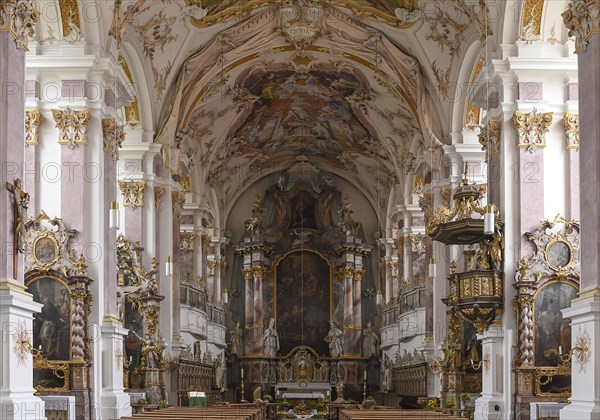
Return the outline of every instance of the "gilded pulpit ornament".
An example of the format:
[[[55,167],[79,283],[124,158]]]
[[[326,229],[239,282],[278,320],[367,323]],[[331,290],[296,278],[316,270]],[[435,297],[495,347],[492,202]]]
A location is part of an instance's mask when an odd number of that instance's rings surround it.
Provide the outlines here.
[[[143,207],[144,203],[143,198],[146,185],[146,182],[142,180],[143,181],[119,181],[119,187],[123,196],[123,207],[130,207],[134,210],[138,207]]]
[[[52,112],[53,117],[59,130],[59,144],[69,146],[72,150],[79,145],[83,145],[87,144],[86,135],[87,127],[90,117],[90,112],[88,109],[74,110],[68,106],[63,110],[57,109],[53,109]]]
[[[25,145],[38,145],[38,130],[42,120],[44,119],[39,109],[34,109],[25,111]]]
[[[515,112],[513,116],[513,122],[518,134],[518,148],[525,148],[531,153],[538,149],[546,147],[546,135],[552,122],[553,112],[545,113],[539,113],[534,107],[531,113]]]
[[[104,151],[110,154],[116,162],[119,158],[119,149],[121,148],[125,138],[124,126],[116,124],[114,116],[110,118],[106,118],[102,120],[103,134],[103,141]]]
[[[566,113],[563,118],[563,125],[564,125],[567,138],[567,148],[579,150],[580,145],[579,114]]]
[[[567,6],[567,9],[562,14],[563,19],[565,26],[569,29],[568,36],[575,37],[576,54],[582,50],[586,51],[591,37],[595,34],[600,34],[600,3],[596,0],[571,0]]]
[[[35,7],[35,2],[31,0],[3,0],[0,3],[0,32],[8,32],[13,35],[17,49],[28,51],[28,38],[34,37],[34,25],[39,21],[40,13]]]

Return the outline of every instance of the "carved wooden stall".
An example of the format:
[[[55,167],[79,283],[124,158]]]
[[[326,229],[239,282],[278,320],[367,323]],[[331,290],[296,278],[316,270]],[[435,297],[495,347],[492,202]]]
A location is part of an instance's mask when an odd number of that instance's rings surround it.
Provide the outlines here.
[[[395,394],[402,397],[402,403],[406,405],[416,406],[417,397],[427,397],[427,370],[428,366],[424,356],[415,349],[413,353],[410,353],[405,350],[402,356],[398,355],[392,365],[392,387]]]
[[[518,261],[518,269],[513,286],[517,289],[517,295],[512,303],[518,327],[516,356],[514,362],[514,369],[517,379],[515,399],[517,417],[521,419],[529,418],[530,402],[565,402],[571,393],[571,360],[580,358],[585,351],[585,344],[571,349],[571,333],[570,320],[562,318],[561,310],[571,306],[571,300],[577,297],[579,289],[580,265],[579,236],[579,222],[556,216],[554,220],[542,222],[534,231],[525,235],[532,244],[532,252]],[[578,337],[583,344],[585,340],[585,331],[577,331]]]
[[[88,289],[92,281],[86,274],[87,270],[86,260],[81,253],[78,257],[70,242],[78,233],[74,230],[67,229],[60,218],[50,219],[43,211],[39,216],[26,222],[23,249],[25,257],[25,284],[35,301],[42,304],[41,312],[34,315],[33,334],[34,384],[38,395],[46,396],[51,395],[74,396],[76,400],[76,415],[78,419],[91,419],[91,401],[90,364],[91,360],[88,331],[88,317],[93,299]]]
[[[189,346],[181,352],[176,371],[177,379],[178,406],[188,406],[187,393],[191,391],[202,391],[207,393],[209,405],[219,392],[214,390],[216,385],[215,380],[215,376],[216,366],[209,352],[202,358],[199,351],[194,355]]]

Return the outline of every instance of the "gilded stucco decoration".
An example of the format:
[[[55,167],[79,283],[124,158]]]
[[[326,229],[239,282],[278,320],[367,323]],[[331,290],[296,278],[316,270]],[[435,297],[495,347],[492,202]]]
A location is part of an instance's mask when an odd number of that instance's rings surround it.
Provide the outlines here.
[[[137,95],[134,99],[130,104],[125,106],[124,110],[125,114],[125,119],[129,127],[135,128],[139,125],[140,121],[140,113],[138,100]],[[132,74],[128,64],[124,56],[120,52],[119,55],[118,60],[121,67],[124,71],[128,79],[132,86],[134,86]]]
[[[590,38],[595,34],[600,34],[600,5],[597,0],[571,0],[568,5],[566,11],[562,13],[564,24],[569,30],[568,37],[575,37],[576,53],[587,50]]]
[[[124,126],[117,124],[114,117],[102,119],[103,137],[103,142],[104,152],[109,153],[116,162],[119,158],[119,151],[125,139],[125,135]]]
[[[62,145],[68,145],[69,148],[74,149],[79,145],[83,145],[87,144],[86,134],[87,132],[87,127],[90,117],[90,113],[89,109],[74,110],[67,106],[64,110],[56,109],[52,109],[52,113],[56,126],[59,130],[59,138],[58,143]]]
[[[46,274],[52,270],[61,273],[64,277],[75,276],[86,276],[87,263],[82,253],[78,255],[72,246],[71,242],[78,232],[72,229],[68,229],[61,218],[49,218],[44,211],[35,218],[31,218],[25,223],[26,233],[24,238],[25,272],[35,271]]]
[[[136,0],[132,3],[128,3],[125,7],[122,6],[123,0],[114,0],[113,15],[111,26],[108,35],[114,38],[118,49],[121,49],[122,36],[128,24],[134,23],[135,17],[147,11],[151,6],[151,2],[147,2],[146,0]]]
[[[155,185],[154,190],[154,199],[155,211],[160,212],[162,208],[162,199],[164,195],[165,191],[165,189],[163,186]]]
[[[79,42],[82,38],[82,34],[79,10],[77,0],[59,0],[62,26],[62,40],[71,43]]]
[[[516,111],[513,116],[513,122],[517,131],[519,148],[524,148],[531,153],[539,149],[546,147],[546,135],[552,122],[553,116],[553,112],[543,113],[538,112],[534,107],[531,113],[525,113]]]
[[[38,145],[38,134],[39,127],[43,119],[43,115],[39,109],[34,109],[25,111],[25,145]]]
[[[478,128],[481,118],[481,108],[476,107],[469,101],[467,101],[465,112],[465,122],[464,120],[465,128],[469,131],[473,131],[477,126]],[[481,72],[485,63],[485,56],[480,56],[477,60],[473,69],[471,77],[469,81],[469,87],[472,87],[475,83]]]
[[[167,17],[162,9],[158,14],[153,16],[147,21],[141,24],[132,24],[137,33],[142,44],[145,57],[149,59],[151,64],[154,80],[154,85],[157,95],[157,100],[161,100],[166,87],[166,80],[170,73],[173,65],[171,59],[163,69],[158,69],[155,62],[155,54],[160,48],[160,52],[164,54],[166,45],[177,40],[177,36],[173,34],[173,26],[177,19],[176,15],[172,17]]]
[[[186,232],[180,232],[180,252],[184,254],[192,253],[194,250],[194,241],[198,234],[194,232],[184,231]]]
[[[535,40],[541,39],[541,27],[542,15],[544,4],[544,0],[526,0],[524,4],[521,20],[520,39],[526,41],[527,43],[531,43]]]
[[[25,366],[30,353],[32,349],[32,343],[26,325],[24,321],[18,321],[16,329],[13,334],[13,352],[17,358],[17,366]]]
[[[123,207],[131,207],[133,211],[138,207],[144,207],[144,201],[143,199],[146,186],[146,182],[142,180],[137,181],[119,181],[118,184],[122,194],[123,198]]]
[[[570,113],[565,113],[563,120],[563,125],[565,129],[567,141],[566,147],[569,149],[579,150],[580,144],[579,116],[578,114]]]
[[[186,201],[186,199],[185,192],[181,191],[172,191],[172,211],[174,216],[179,218],[182,214],[183,207]]]
[[[489,157],[492,157],[500,155],[501,141],[501,134],[502,122],[498,120],[488,120],[486,124],[481,127],[481,130],[478,136],[479,143],[482,145],[482,150],[486,151],[486,155]]]
[[[410,237],[411,247],[411,252],[420,255],[424,254],[426,250],[426,242],[425,244],[426,235],[422,233],[412,233],[408,236]]]
[[[0,32],[8,32],[13,35],[17,49],[28,51],[28,38],[32,38],[35,32],[34,28],[35,24],[39,21],[40,13],[35,7],[35,2],[31,0],[3,0],[0,4]]]

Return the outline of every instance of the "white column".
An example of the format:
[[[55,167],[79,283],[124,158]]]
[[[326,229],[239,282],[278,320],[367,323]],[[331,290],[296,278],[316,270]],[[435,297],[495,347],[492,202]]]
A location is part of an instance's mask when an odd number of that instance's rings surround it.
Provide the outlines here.
[[[102,355],[104,366],[114,366],[114,369],[103,369],[102,374],[101,415],[101,419],[107,419],[120,418],[124,416],[130,416],[132,413],[129,396],[124,393],[123,380],[123,364],[125,360],[123,345],[123,341],[128,332],[120,323],[111,320],[105,319],[101,329],[102,333],[103,348]]]
[[[503,420],[509,417],[504,403],[503,390],[504,361],[503,344],[503,329],[501,325],[492,324],[488,330],[478,337],[482,342],[482,392],[481,397],[476,400],[475,409],[475,420]]]
[[[27,344],[27,339],[30,346],[33,341],[32,325],[33,321],[33,313],[40,312],[42,305],[34,302],[31,294],[27,292],[23,285],[13,280],[1,280],[0,285],[0,322],[2,329],[2,337],[0,347],[1,366],[0,379],[0,416],[3,420],[24,419],[45,419],[44,402],[39,398],[34,396],[33,379],[33,359]],[[19,345],[18,341],[24,343]]]

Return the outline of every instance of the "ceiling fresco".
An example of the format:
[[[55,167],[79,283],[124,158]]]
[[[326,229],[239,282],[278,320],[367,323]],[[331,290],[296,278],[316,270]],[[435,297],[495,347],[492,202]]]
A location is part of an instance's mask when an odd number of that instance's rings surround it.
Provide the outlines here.
[[[228,141],[228,146],[235,154],[256,151],[268,155],[279,153],[317,155],[334,162],[345,151],[353,150],[366,155],[376,155],[375,142],[366,128],[360,123],[351,106],[345,98],[354,95],[361,87],[360,82],[352,75],[345,72],[337,73],[315,70],[305,73],[298,73],[288,70],[275,73],[256,74],[245,80],[244,87],[253,95],[260,98],[254,105],[252,111],[243,124]]]
[[[365,192],[373,203],[396,184],[402,184],[404,176],[416,173],[423,164],[431,165],[444,142],[445,123],[451,120],[453,85],[469,43],[492,32],[484,0],[160,0],[119,0],[105,10],[106,26],[114,40],[113,47],[121,53],[136,77],[143,74],[151,103],[140,104],[140,115],[152,115],[150,125],[141,121],[143,128],[155,132],[155,141],[163,145],[163,159],[171,172],[191,177],[193,190],[203,190],[207,182],[228,203],[255,179],[286,168],[298,159],[310,160],[322,170],[344,178]],[[40,44],[51,43],[43,37],[47,30],[40,27]]]
[[[349,9],[357,16],[363,18],[371,18],[390,25],[406,28],[415,23],[416,19],[413,13],[418,7],[418,0],[312,0],[305,3],[318,5],[327,3]],[[232,18],[245,18],[258,8],[284,4],[290,4],[295,3],[288,0],[185,0],[188,6],[196,6],[201,9],[191,18],[196,27],[208,27],[225,21]]]

